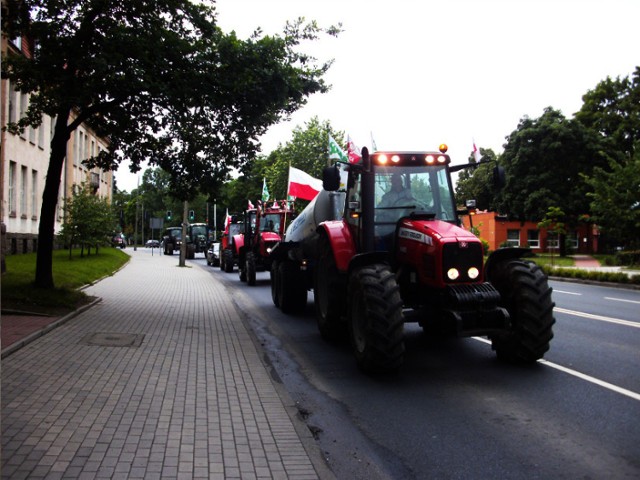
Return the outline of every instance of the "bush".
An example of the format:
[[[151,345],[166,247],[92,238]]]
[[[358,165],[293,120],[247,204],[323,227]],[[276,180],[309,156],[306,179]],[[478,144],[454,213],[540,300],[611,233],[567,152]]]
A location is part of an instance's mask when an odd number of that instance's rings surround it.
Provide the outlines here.
[[[585,280],[614,283],[640,285],[640,275],[634,275],[630,276],[622,272],[612,272],[585,270],[581,269],[561,268],[554,268],[542,265],[541,267],[548,276]]]
[[[640,265],[640,251],[637,250],[633,251],[623,251],[615,253],[615,261],[617,265],[627,266]]]

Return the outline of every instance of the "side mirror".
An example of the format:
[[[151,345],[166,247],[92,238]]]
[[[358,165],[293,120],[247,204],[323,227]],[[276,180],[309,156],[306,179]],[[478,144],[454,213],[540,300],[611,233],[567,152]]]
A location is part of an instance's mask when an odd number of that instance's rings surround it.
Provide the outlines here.
[[[493,183],[495,188],[499,190],[505,187],[506,183],[506,176],[505,171],[503,167],[498,165],[493,168]]]
[[[325,167],[323,170],[323,189],[327,191],[337,191],[340,186],[340,173],[336,165],[329,167]]]

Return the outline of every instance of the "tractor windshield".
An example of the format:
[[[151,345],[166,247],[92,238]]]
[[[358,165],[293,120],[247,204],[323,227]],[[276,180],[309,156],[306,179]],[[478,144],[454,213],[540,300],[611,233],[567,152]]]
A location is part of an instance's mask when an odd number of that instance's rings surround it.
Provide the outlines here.
[[[376,168],[375,193],[375,210],[376,226],[384,230],[392,229],[395,224],[400,218],[408,215],[413,212],[432,214],[434,218],[452,222],[456,220],[452,192],[448,174],[445,166],[424,167],[402,166],[392,166]]]
[[[273,232],[280,233],[280,225],[281,217],[280,213],[275,213],[273,214],[267,214],[261,219],[260,230],[263,232]]]

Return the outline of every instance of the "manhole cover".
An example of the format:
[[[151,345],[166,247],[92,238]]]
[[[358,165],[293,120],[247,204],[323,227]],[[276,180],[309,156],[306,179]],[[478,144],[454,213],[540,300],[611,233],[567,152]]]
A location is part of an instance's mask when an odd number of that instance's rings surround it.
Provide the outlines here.
[[[123,347],[136,347],[140,346],[144,338],[144,334],[117,333],[110,332],[96,332],[98,333],[93,333],[86,336],[80,342],[87,345],[96,346]]]

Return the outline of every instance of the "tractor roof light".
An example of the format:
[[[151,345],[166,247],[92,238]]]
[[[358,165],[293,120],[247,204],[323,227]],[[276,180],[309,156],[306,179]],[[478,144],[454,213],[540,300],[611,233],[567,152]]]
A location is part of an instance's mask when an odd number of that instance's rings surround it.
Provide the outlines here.
[[[443,154],[445,154],[448,150],[448,146],[445,144],[443,143],[439,145],[439,151]]]
[[[378,159],[378,163],[382,165],[386,164],[388,162],[388,158],[386,154],[381,154],[376,158]]]
[[[435,162],[435,157],[432,155],[427,155],[425,158],[426,163],[430,165],[434,164]]]
[[[447,160],[446,156],[444,155],[439,155],[437,159],[438,163],[443,164],[445,164]]]
[[[400,156],[396,154],[391,157],[392,162],[397,163],[400,161]]]

